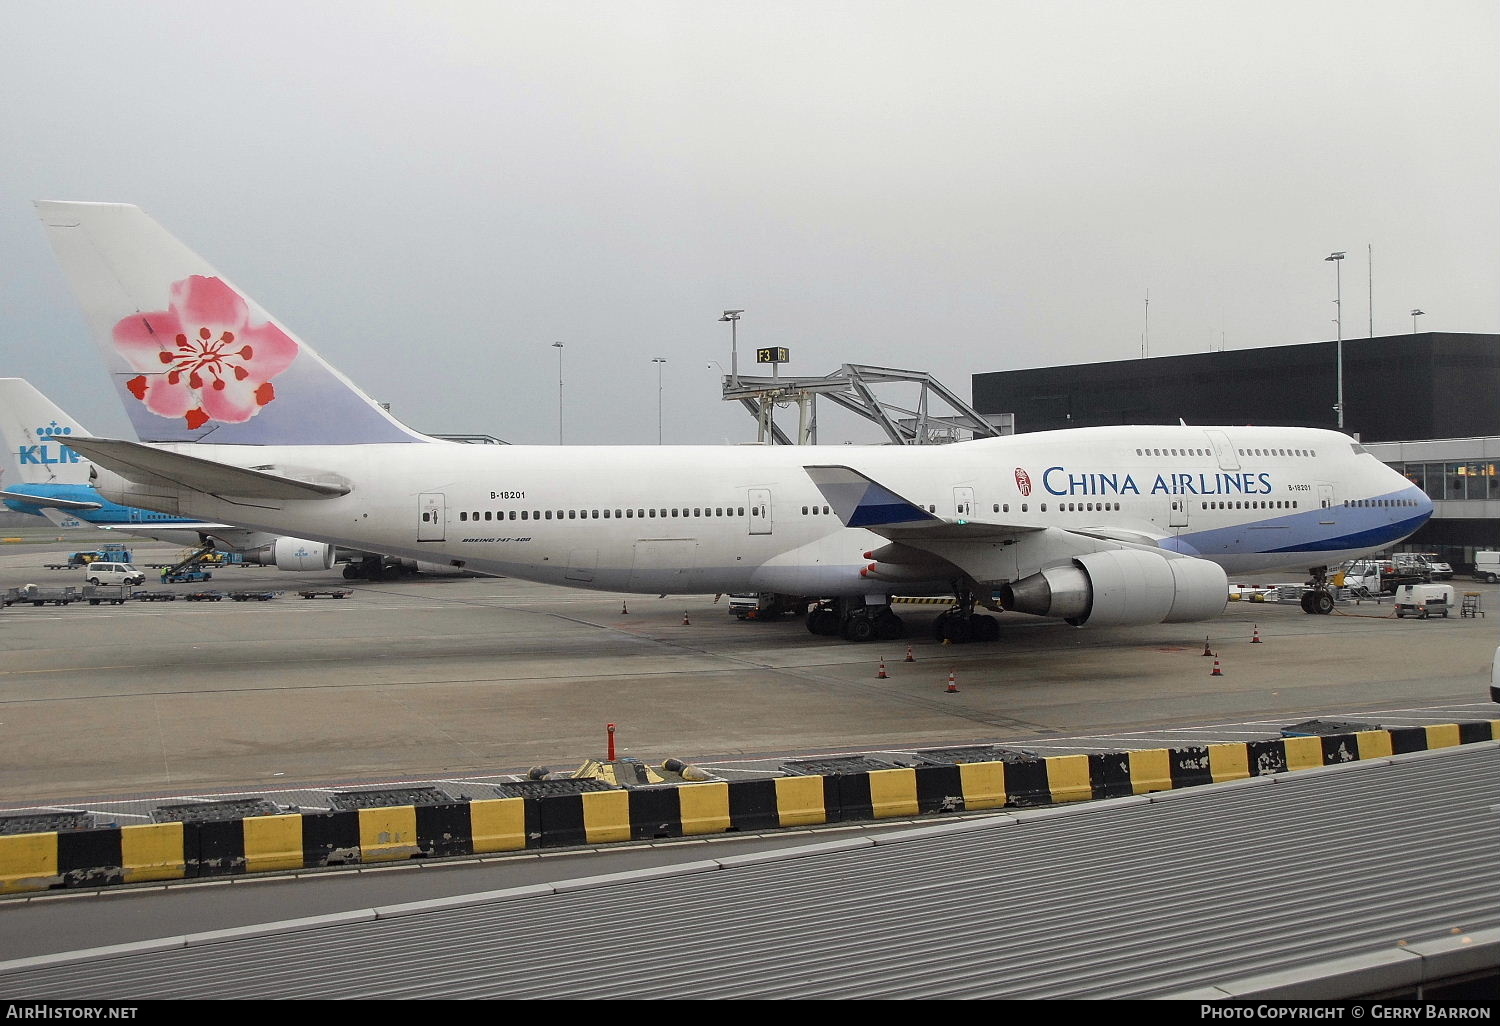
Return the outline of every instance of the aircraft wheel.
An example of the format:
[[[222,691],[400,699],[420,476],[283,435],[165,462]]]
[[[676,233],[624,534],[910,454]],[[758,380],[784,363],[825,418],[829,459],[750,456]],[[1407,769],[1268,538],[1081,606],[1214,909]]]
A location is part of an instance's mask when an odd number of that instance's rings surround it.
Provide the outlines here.
[[[840,625],[838,614],[834,610],[823,607],[819,607],[810,611],[807,615],[807,628],[811,633],[822,636],[832,636],[839,633]]]
[[[881,640],[893,640],[905,637],[906,633],[906,626],[901,617],[889,610],[885,610],[875,619],[876,637]]]
[[[1301,597],[1300,602],[1301,607],[1304,612],[1310,614],[1314,613],[1313,603],[1314,593],[1310,592],[1304,592]]]
[[[999,640],[1000,634],[1000,627],[998,621],[992,616],[975,614],[971,619],[971,623],[974,640],[981,642],[994,642]]]
[[[961,614],[948,616],[943,629],[943,638],[954,644],[961,644],[973,640],[974,634],[973,625],[971,619]]]
[[[849,617],[843,625],[843,636],[849,641],[861,643],[868,642],[874,639],[876,635],[876,628],[874,620],[866,614],[857,614]]]
[[[1333,611],[1335,604],[1332,594],[1321,590],[1314,593],[1311,602],[1313,612],[1320,615],[1328,615]]]

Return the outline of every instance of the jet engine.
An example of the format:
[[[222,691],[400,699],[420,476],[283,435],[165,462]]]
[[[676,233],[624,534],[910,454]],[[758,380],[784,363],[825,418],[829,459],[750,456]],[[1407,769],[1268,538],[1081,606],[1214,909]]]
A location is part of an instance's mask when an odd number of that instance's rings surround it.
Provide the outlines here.
[[[1091,552],[1074,557],[1070,565],[1054,566],[1000,588],[999,598],[1003,609],[1063,619],[1074,626],[1136,625],[1166,622],[1188,622],[1211,619],[1223,613],[1228,601],[1228,580],[1222,567],[1208,560],[1129,549]]]
[[[334,565],[334,546],[326,543],[287,537],[277,537],[273,547],[274,565],[279,569],[285,571],[329,571]]]

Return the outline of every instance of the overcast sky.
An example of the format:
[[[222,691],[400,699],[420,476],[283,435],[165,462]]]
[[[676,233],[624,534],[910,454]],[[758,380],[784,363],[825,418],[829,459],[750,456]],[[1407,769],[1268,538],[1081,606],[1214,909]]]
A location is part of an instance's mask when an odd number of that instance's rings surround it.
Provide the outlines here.
[[[718,392],[732,355],[725,308],[739,308],[739,367],[753,373],[756,347],[787,346],[786,375],[824,375],[849,362],[931,372],[967,401],[972,373],[1302,343],[1335,338],[1335,250],[1340,250],[1344,338],[1412,331],[1415,306],[1421,331],[1500,332],[1500,21],[1494,0],[1162,0],[534,2],[100,2],[3,0],[0,20],[0,376],[27,377],[97,434],[128,436],[129,427],[31,205],[36,198],[138,203],[407,424],[430,433],[489,433],[516,443],[557,443],[560,341],[565,442],[656,443],[659,422],[666,443],[750,442],[755,422]],[[828,408],[822,441],[880,437]]]

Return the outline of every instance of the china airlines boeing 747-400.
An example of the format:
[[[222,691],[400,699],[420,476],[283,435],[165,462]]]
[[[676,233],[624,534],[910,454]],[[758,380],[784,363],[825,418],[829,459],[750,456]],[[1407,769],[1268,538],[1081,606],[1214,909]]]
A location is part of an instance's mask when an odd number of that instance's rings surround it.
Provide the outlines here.
[[[1429,497],[1344,434],[1318,428],[1175,425],[1084,428],[929,446],[471,446],[427,437],[401,424],[216,270],[132,204],[40,202],[40,216],[103,352],[140,441],[71,436],[69,446],[96,462],[99,491],[114,502],[549,584],[648,594],[774,593],[806,609],[809,630],[855,640],[900,637],[905,629],[890,605],[893,596],[952,594],[955,606],[938,617],[934,632],[952,641],[994,639],[999,623],[978,607],[1057,617],[1078,626],[1197,621],[1221,615],[1228,600],[1227,573],[1297,568],[1321,583],[1328,565],[1388,547],[1413,533],[1432,513]],[[1322,586],[1309,592],[1308,612],[1330,611],[1332,595]]]

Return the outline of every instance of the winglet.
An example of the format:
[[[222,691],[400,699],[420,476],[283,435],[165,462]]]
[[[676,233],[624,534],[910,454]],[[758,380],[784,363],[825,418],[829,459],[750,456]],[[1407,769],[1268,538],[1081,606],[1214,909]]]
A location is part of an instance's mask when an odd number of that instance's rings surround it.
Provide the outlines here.
[[[822,466],[804,466],[805,470],[847,527],[867,527],[923,523],[943,523],[942,519],[855,470],[845,466],[826,465]]]

